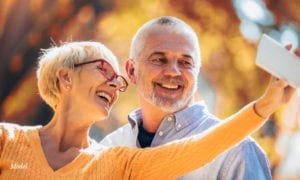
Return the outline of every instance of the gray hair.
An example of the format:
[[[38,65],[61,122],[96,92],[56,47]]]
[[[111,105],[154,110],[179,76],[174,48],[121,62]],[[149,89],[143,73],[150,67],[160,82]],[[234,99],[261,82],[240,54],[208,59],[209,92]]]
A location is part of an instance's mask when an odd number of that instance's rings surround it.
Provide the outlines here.
[[[175,17],[167,16],[162,16],[164,17],[159,17],[151,20],[147,22],[142,26],[140,27],[134,36],[131,43],[130,54],[130,58],[134,60],[138,58],[140,53],[143,49],[145,41],[152,27],[156,26],[160,26],[160,28],[163,28],[171,32],[174,32],[180,34],[189,34],[194,42],[194,44],[196,51],[196,61],[200,63],[201,65],[200,58],[200,49],[198,37],[192,27],[181,20]]]

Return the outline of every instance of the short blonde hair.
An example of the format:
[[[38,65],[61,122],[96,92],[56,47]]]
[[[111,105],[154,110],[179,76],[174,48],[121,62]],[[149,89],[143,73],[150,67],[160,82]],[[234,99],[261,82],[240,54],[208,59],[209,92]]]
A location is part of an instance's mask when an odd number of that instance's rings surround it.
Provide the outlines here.
[[[104,45],[98,42],[88,41],[83,41],[79,42],[65,42],[58,46],[55,45],[47,49],[41,49],[41,55],[38,60],[37,79],[38,88],[40,95],[45,102],[53,109],[55,109],[55,107],[59,102],[59,97],[60,91],[58,81],[56,74],[60,67],[69,68],[74,70],[74,64],[80,63],[86,60],[94,60],[90,58],[98,57],[107,60],[112,66],[117,73],[119,73],[119,66],[118,61],[114,54]]]

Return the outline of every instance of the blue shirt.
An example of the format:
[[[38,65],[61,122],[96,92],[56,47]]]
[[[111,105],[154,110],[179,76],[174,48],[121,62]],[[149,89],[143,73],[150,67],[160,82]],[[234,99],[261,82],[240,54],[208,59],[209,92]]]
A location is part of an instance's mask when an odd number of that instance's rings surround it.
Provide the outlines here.
[[[208,164],[178,179],[191,180],[197,179],[210,180],[214,179],[219,180],[231,180],[235,179],[240,180],[257,180],[272,179],[268,160],[264,152],[258,144],[253,139],[249,137],[236,146],[220,155]],[[174,140],[181,139],[192,135],[204,133],[206,130],[220,122],[218,118],[208,112],[204,102],[198,102],[183,110],[166,116],[161,123],[152,141],[151,146],[152,147],[158,146]],[[142,110],[138,109],[129,114],[128,119],[129,119],[129,123],[118,129],[105,137],[100,143],[107,146],[119,146],[140,147],[137,137],[138,133],[138,124],[142,120],[141,111]]]

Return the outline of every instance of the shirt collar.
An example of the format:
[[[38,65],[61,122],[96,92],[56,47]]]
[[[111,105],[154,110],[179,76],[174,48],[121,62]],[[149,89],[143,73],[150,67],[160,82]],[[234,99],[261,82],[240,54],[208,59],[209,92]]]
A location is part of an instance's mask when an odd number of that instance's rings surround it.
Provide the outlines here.
[[[189,107],[177,112],[174,114],[175,120],[176,125],[174,126],[178,128],[177,130],[178,130],[185,127],[190,125],[191,124],[196,122],[199,123],[208,117],[210,114],[206,105],[204,101],[199,101],[190,106]]]
[[[128,120],[132,128],[134,128],[140,123],[142,119],[142,115],[141,108],[139,108],[131,112],[128,116]]]
[[[195,121],[195,119],[201,120],[207,118],[208,114],[209,116],[210,114],[206,105],[204,101],[199,101],[188,107],[182,110],[172,114],[167,115],[164,119],[163,121],[169,117],[173,117],[175,120],[176,125],[178,123],[183,127],[189,125],[190,123]],[[134,128],[142,121],[142,116],[141,109],[139,108],[130,113],[128,116],[128,120],[133,129]]]

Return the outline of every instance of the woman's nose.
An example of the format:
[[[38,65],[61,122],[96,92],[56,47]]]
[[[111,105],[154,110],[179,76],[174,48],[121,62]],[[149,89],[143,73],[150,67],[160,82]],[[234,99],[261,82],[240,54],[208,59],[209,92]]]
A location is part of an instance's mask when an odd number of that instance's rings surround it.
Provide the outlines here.
[[[112,80],[107,82],[109,86],[113,88],[118,90],[120,86],[120,82],[116,79],[118,78],[116,78],[112,79]]]

